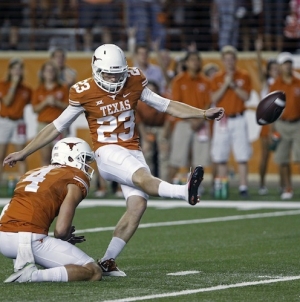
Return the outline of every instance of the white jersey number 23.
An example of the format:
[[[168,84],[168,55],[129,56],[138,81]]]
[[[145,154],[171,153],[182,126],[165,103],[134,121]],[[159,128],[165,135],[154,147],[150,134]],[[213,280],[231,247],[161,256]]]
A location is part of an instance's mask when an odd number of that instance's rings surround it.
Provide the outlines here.
[[[98,142],[109,143],[117,143],[119,140],[126,141],[132,138],[134,134],[134,130],[135,124],[134,122],[135,118],[133,110],[129,110],[122,113],[118,117],[112,116],[107,116],[97,119],[97,123],[100,125],[97,130],[98,136]],[[118,133],[113,133],[120,123],[124,123],[124,128],[129,130],[128,132]],[[109,136],[106,135],[109,134]]]

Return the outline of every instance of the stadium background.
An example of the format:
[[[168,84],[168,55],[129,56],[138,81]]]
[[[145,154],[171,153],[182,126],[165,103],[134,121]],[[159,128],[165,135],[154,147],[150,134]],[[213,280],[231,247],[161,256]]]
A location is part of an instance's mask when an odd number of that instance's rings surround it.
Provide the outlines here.
[[[7,49],[10,26],[9,21],[5,21],[1,29],[2,39],[0,50],[0,77],[4,78],[9,60],[13,57],[21,57],[25,64],[25,82],[33,88],[37,88],[38,80],[38,72],[42,64],[49,59],[49,49],[55,44],[67,48],[67,65],[77,71],[77,81],[81,80],[91,76],[91,60],[92,52],[82,52],[82,37],[84,29],[78,27],[78,12],[69,9],[69,1],[51,0],[42,1],[22,0],[23,17],[19,27],[19,43],[16,51],[11,51]],[[217,40],[218,33],[212,30],[214,18],[211,14],[214,1],[165,1],[160,19],[166,29],[166,47],[171,50],[172,58],[181,58],[185,55],[184,43],[196,39],[198,49],[203,59],[203,64],[212,62],[222,66],[218,49]],[[238,62],[238,67],[245,69],[250,73],[253,87],[251,98],[247,103],[247,116],[249,123],[249,129],[253,150],[253,154],[249,162],[249,174],[258,174],[260,152],[259,137],[259,127],[255,122],[255,108],[259,100],[259,93],[261,86],[258,75],[256,54],[253,48],[254,39],[263,29],[263,11],[258,14],[257,24],[249,22],[251,13],[250,1],[243,1],[248,12],[248,22],[242,21],[240,30]],[[126,10],[126,1],[116,0],[114,1],[104,1],[114,9],[117,17],[113,30],[113,42],[118,44],[126,50],[127,40],[126,29],[127,25]],[[80,118],[71,128],[71,133],[90,141],[85,120]],[[25,117],[27,124],[29,141],[35,134],[35,116],[29,105],[26,109]],[[94,48],[101,44],[101,20],[98,20],[92,30],[94,37]],[[275,58],[279,51],[274,46],[272,51],[263,51],[264,64],[270,58]],[[29,169],[39,166],[39,156],[35,154],[28,158]],[[250,44],[248,51],[244,51],[243,38],[246,34],[249,38]],[[270,164],[268,170],[269,174],[278,174],[276,164]],[[46,10],[48,14],[47,23],[41,25],[41,18]],[[285,1],[286,10],[283,14],[284,18],[288,13],[289,1]],[[300,58],[296,57],[296,68],[300,69]],[[132,66],[132,60],[127,52],[128,64]],[[297,166],[293,165],[292,170],[294,174],[298,172]],[[6,167],[4,172],[12,172],[16,171]],[[230,165],[235,169],[235,162],[231,159]],[[274,28],[278,21],[273,19]],[[155,57],[152,53],[152,61],[155,62]],[[274,162],[271,155],[270,163]]]

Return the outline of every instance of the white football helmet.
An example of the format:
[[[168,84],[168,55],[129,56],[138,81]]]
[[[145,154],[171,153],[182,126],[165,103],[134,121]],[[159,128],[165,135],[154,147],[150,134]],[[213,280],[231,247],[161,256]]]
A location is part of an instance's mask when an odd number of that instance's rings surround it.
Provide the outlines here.
[[[51,164],[58,164],[65,165],[77,168],[81,170],[91,179],[93,175],[94,170],[89,164],[95,160],[94,154],[91,149],[89,145],[83,140],[79,138],[75,137],[69,137],[60,140],[55,144],[52,150]]]
[[[128,73],[128,67],[126,59],[123,51],[117,46],[113,44],[104,44],[96,49],[93,55],[92,62],[92,69],[93,77],[97,85],[105,91],[111,93],[116,93],[120,91],[123,87],[127,79]],[[115,75],[115,82],[111,82],[103,80],[103,73],[106,73]]]

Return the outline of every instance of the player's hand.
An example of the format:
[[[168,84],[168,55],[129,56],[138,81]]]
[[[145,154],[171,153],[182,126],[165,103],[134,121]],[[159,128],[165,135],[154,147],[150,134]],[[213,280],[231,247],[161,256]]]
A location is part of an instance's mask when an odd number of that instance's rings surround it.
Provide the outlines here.
[[[81,243],[87,240],[85,238],[84,236],[76,236],[73,234],[72,233],[72,237],[67,240],[67,241],[73,245],[78,244],[76,243]]]
[[[206,119],[210,120],[214,120],[218,121],[224,116],[224,112],[225,112],[224,108],[220,107],[216,107],[214,108],[210,108],[205,111],[205,115]]]
[[[10,154],[5,158],[3,162],[3,166],[8,165],[11,167],[14,167],[17,161],[21,161],[25,160],[26,157],[22,154],[22,151],[18,151],[20,152],[15,152]]]
[[[78,244],[76,243],[81,243],[87,240],[85,238],[84,236],[75,236],[75,226],[71,226],[70,232],[70,236],[68,240],[67,241],[73,245]]]

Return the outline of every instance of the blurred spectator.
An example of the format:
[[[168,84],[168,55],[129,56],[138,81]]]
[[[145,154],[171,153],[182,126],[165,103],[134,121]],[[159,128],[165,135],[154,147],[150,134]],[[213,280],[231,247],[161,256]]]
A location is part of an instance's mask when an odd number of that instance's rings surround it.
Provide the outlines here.
[[[217,14],[219,18],[219,27],[218,25],[219,30],[218,37],[219,41],[218,44],[220,49],[226,45],[231,45],[237,48],[238,44],[240,18],[244,17],[245,13],[245,8],[239,4],[241,0],[214,0],[214,4],[215,14]]]
[[[146,45],[142,44],[135,46],[133,57],[133,65],[141,69],[144,74],[148,80],[148,81],[152,81],[156,83],[159,87],[159,92],[160,94],[164,94],[166,87],[166,81],[162,70],[160,66],[151,63],[150,60],[149,53],[149,49]]]
[[[279,164],[280,173],[283,178],[283,183],[284,187],[280,198],[284,200],[293,198],[291,174],[291,168],[290,164],[292,160],[291,156],[293,153],[293,161],[299,163],[300,159],[300,87],[300,79],[293,75],[293,56],[287,52],[283,52],[278,55],[277,60],[280,69],[280,73],[278,77],[270,87],[270,91],[281,90],[285,92],[286,96],[286,105],[281,117],[274,123],[275,130],[280,134],[280,139],[275,152],[274,158],[275,162]]]
[[[136,28],[136,38],[137,44],[143,44],[147,46],[150,45],[148,41],[160,41],[160,48],[164,48],[165,46],[166,31],[164,23],[165,23],[165,16],[162,11],[162,0],[125,0],[126,4],[127,16],[127,28]]]
[[[269,51],[275,50],[280,52],[283,48],[283,37],[284,21],[287,13],[288,1],[290,0],[263,0],[264,16],[264,31],[265,49]]]
[[[241,5],[245,10],[244,16],[240,20],[240,41],[241,45],[240,49],[244,51],[248,51],[253,49],[254,43],[258,37],[262,39],[263,27],[263,18],[262,14],[263,4],[263,0],[239,0]]]
[[[289,3],[289,14],[286,18],[284,30],[285,41],[284,42],[284,49],[285,51],[294,52],[300,52],[300,45],[299,41],[300,35],[300,1],[298,0],[291,0]]]
[[[206,77],[210,79],[212,79],[214,76],[219,70],[220,69],[218,65],[214,63],[208,63],[203,66],[203,72]]]
[[[196,48],[202,51],[208,51],[212,49],[211,18],[211,14],[210,14],[212,3],[210,1],[187,0],[189,1],[184,1],[184,31],[186,43],[188,45],[192,43],[196,43]]]
[[[169,128],[170,124],[167,120],[167,116],[166,113],[160,112],[153,108],[148,105],[144,102],[139,101],[136,112],[136,122],[138,126],[139,131],[141,140],[141,144],[145,159],[153,175],[155,175],[164,180],[168,182],[168,168],[169,146],[169,136],[170,130]],[[159,86],[154,82],[149,81],[148,84],[149,89],[158,94],[159,94]],[[155,163],[155,154],[157,150],[157,163]]]
[[[21,0],[11,1],[5,0],[7,1],[0,1],[0,36],[1,34],[1,28],[4,24],[6,20],[9,21],[9,42],[8,49],[11,50],[17,50],[18,46],[19,36],[19,28],[20,24],[22,24],[23,17],[22,10],[23,9],[22,2]],[[4,42],[2,37],[0,37],[0,49],[4,50],[3,49]]]
[[[219,32],[219,15],[217,3],[215,0],[214,0],[212,1],[211,1],[210,20],[210,28],[212,43],[212,50],[218,50],[219,48],[218,44]]]
[[[226,115],[219,121],[215,121],[212,142],[212,160],[217,164],[218,170],[217,174],[219,178],[228,178],[228,169],[227,164],[232,147],[234,156],[238,164],[239,173],[240,179],[239,192],[241,197],[248,197],[248,166],[247,164],[251,154],[251,149],[250,142],[248,137],[247,122],[244,112],[246,108],[244,103],[249,99],[251,88],[251,83],[249,74],[245,71],[237,68],[237,49],[231,46],[224,46],[221,51],[221,56],[225,71],[221,71],[215,75],[211,82],[212,87],[212,98],[213,104],[224,108]]]
[[[14,58],[10,60],[8,67],[8,71],[6,80],[0,82],[0,127],[1,131],[0,142],[0,160],[3,160],[7,151],[8,143],[12,142],[16,151],[19,151],[24,148],[26,141],[26,125],[23,119],[23,114],[24,108],[31,100],[32,90],[23,83],[24,71],[23,61],[17,58]],[[21,161],[19,166],[19,176],[24,174],[26,170],[26,161]],[[0,181],[3,177],[2,172],[3,167],[0,164]]]
[[[61,4],[62,0],[33,0],[29,0],[31,24],[34,27],[46,27],[51,26],[51,22],[50,19],[54,17],[53,15],[56,9],[57,8],[61,6]]]
[[[154,53],[155,51],[156,59],[158,64],[162,70],[166,84],[166,87],[169,87],[170,84],[175,75],[175,72],[176,60],[172,58],[170,50],[166,49],[160,49],[159,46],[159,41],[153,41],[152,46]]]
[[[177,57],[176,62],[174,68],[174,77],[184,71],[186,71],[185,62],[184,58],[180,58],[182,57],[178,58]]]
[[[174,50],[180,50],[185,49],[184,33],[185,19],[185,11],[186,1],[182,0],[159,0],[162,4],[162,13],[160,14],[162,23],[166,29],[166,39],[165,46],[161,46],[168,48],[173,51]]]
[[[75,70],[67,66],[66,65],[66,51],[62,48],[54,48],[50,53],[50,57],[52,62],[55,64],[59,71],[59,79],[61,83],[62,84],[67,86],[70,87],[76,82],[76,74],[77,74]]]
[[[261,51],[263,47],[262,40],[258,39],[255,44],[255,47],[257,55],[257,62],[259,79],[261,84],[261,89],[260,96],[262,100],[270,91],[270,87],[275,81],[279,73],[278,65],[276,60],[272,59],[268,61],[265,70],[264,67],[263,60],[261,55]],[[258,191],[259,195],[267,195],[268,191],[265,180],[269,161],[270,149],[270,139],[271,129],[270,125],[262,126],[260,134],[260,142],[261,152],[259,168],[259,189]]]
[[[39,75],[39,79],[40,83],[38,87],[34,92],[33,97],[32,104],[34,112],[38,114],[38,126],[37,133],[48,124],[58,117],[62,112],[68,105],[69,101],[69,91],[68,87],[61,84],[59,80],[59,72],[56,66],[53,62],[49,61],[42,65]],[[52,146],[53,145],[49,144],[40,150],[41,154],[42,165],[46,165],[50,162],[51,156]],[[62,136],[67,135],[64,132]],[[59,137],[56,139],[60,139],[63,137]]]
[[[112,32],[116,27],[116,23],[118,26],[118,17],[116,13],[117,4],[115,7],[113,4],[115,0],[71,0],[71,6],[78,11],[78,26],[85,29],[85,32],[83,36],[83,51],[93,51],[93,36],[92,31],[93,27],[100,25],[101,29],[101,36],[102,40],[100,44],[107,44],[112,43],[113,39],[112,38],[113,33]]]
[[[200,120],[191,119],[186,121],[178,119],[174,127],[171,142],[171,146],[169,178],[173,179],[180,168],[189,168],[190,152],[192,156],[191,164],[193,168],[199,164],[206,168],[210,163],[210,143],[209,122],[205,120],[198,121]],[[175,77],[172,84],[172,99],[198,108],[208,109],[211,103],[210,96],[210,82],[207,78],[200,74],[202,65],[202,62],[198,52],[188,52],[185,59],[185,63],[186,71],[182,72]]]

